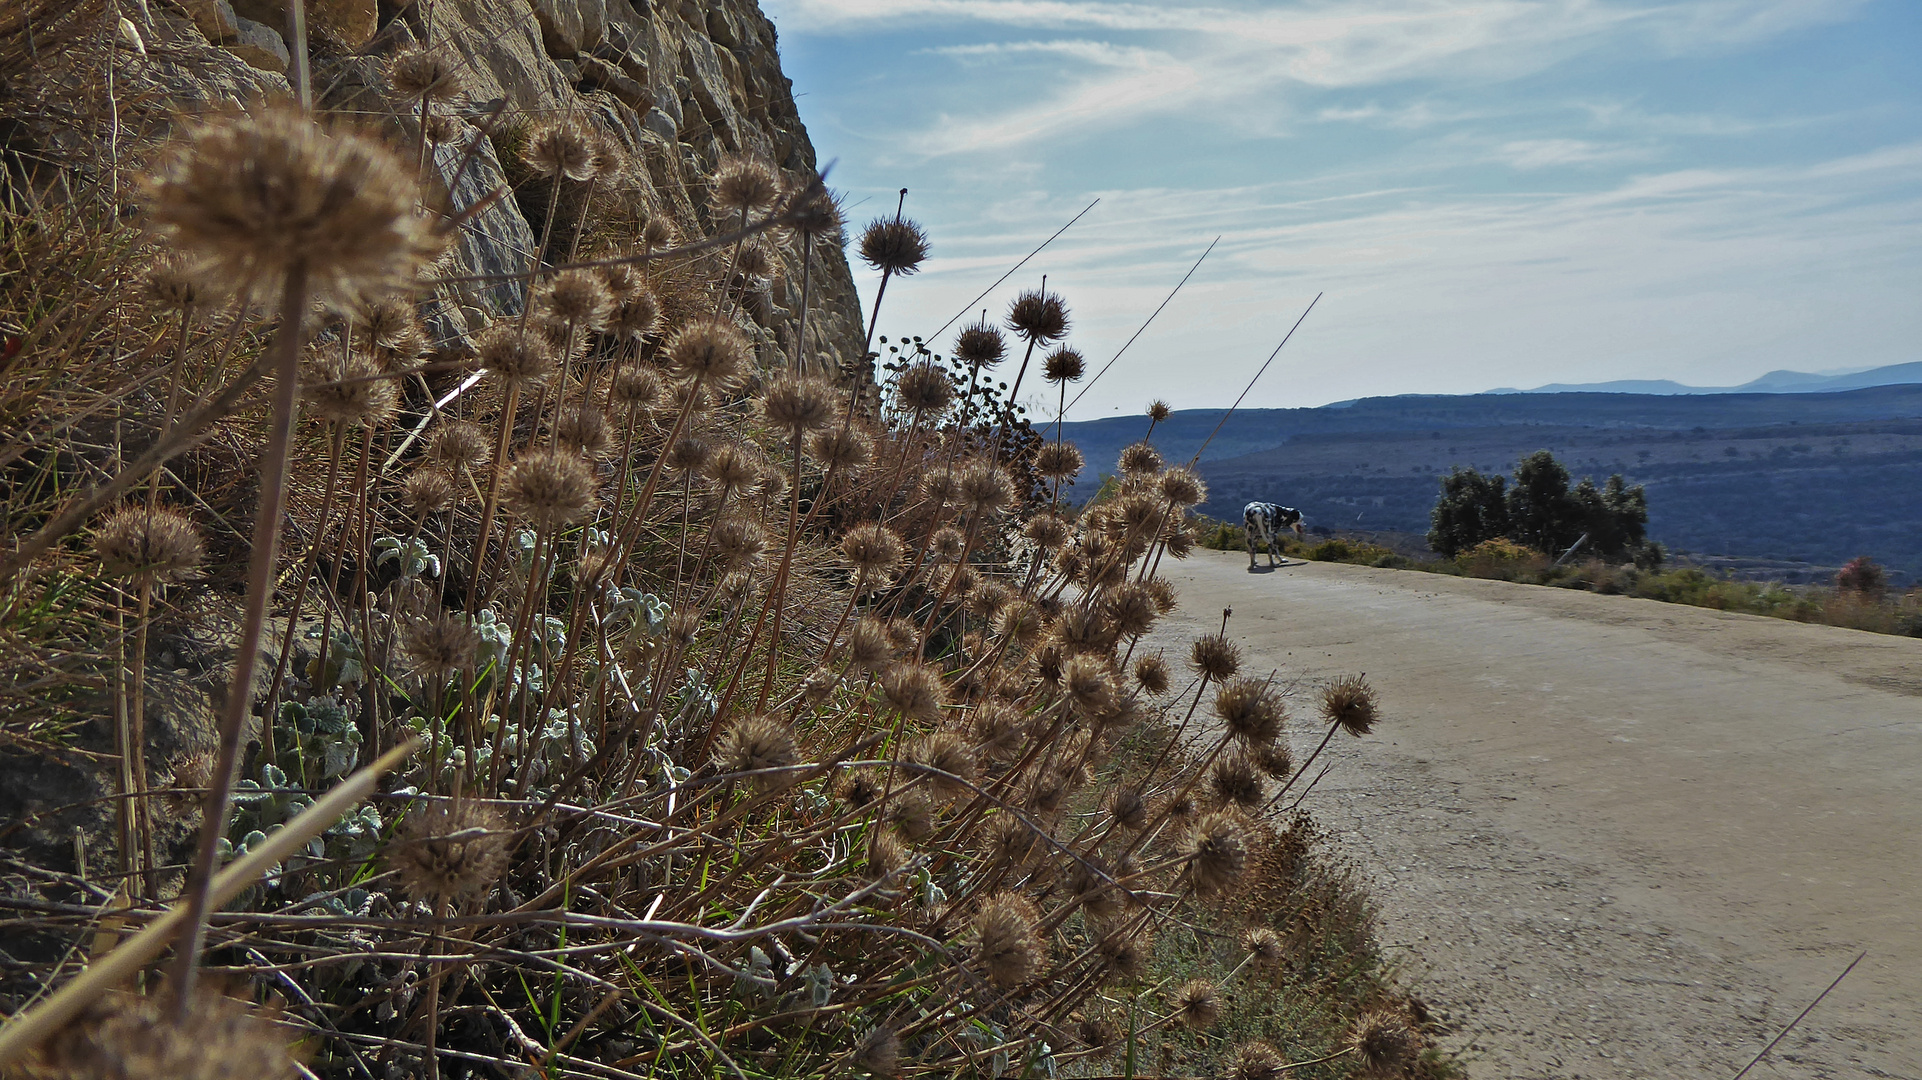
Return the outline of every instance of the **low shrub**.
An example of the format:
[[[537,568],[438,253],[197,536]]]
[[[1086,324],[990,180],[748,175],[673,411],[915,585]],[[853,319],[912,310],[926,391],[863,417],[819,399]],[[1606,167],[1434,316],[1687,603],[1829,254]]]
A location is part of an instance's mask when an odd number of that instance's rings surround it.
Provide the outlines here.
[[[1456,556],[1456,562],[1462,571],[1469,576],[1514,581],[1531,574],[1539,574],[1549,568],[1550,560],[1542,552],[1513,542],[1503,537],[1496,537],[1481,542]]]

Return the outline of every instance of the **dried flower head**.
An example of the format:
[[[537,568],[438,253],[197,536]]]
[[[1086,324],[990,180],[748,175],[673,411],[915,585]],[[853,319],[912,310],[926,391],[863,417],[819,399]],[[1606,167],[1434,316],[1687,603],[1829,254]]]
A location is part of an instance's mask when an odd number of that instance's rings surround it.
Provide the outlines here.
[[[1270,1043],[1259,1039],[1238,1046],[1231,1060],[1228,1072],[1230,1080],[1282,1080],[1284,1073],[1284,1062],[1279,1053]]]
[[[454,419],[443,419],[435,429],[423,456],[426,463],[438,469],[454,474],[477,471],[492,456],[488,438],[479,426],[471,422]]]
[[[948,561],[958,559],[967,546],[966,534],[959,530],[948,525],[936,530],[929,542],[929,548],[937,558]]]
[[[611,448],[611,436],[604,414],[599,408],[583,405],[568,409],[555,421],[554,434],[557,445],[571,449],[579,455],[590,460],[606,456]]]
[[[1016,598],[1006,603],[994,617],[993,627],[995,634],[1016,644],[1023,644],[1032,640],[1040,631],[1043,624],[1043,617],[1037,605],[1025,599]]]
[[[848,632],[846,655],[850,667],[857,671],[881,672],[893,661],[896,651],[889,637],[886,624],[873,616],[863,616]]]
[[[821,183],[819,176],[800,180],[788,186],[782,197],[782,214],[790,230],[812,237],[837,237],[845,225],[839,199]]]
[[[473,801],[456,802],[439,800],[416,807],[403,821],[385,856],[404,892],[412,898],[436,903],[456,901],[485,894],[503,874],[508,864],[507,840],[498,814],[489,807]]]
[[[594,174],[599,181],[606,182],[616,181],[627,167],[627,153],[619,140],[597,130],[592,138],[594,158]]]
[[[1292,755],[1284,743],[1277,741],[1268,744],[1251,748],[1248,752],[1252,761],[1263,774],[1275,780],[1285,780],[1292,774],[1294,766]]]
[[[928,237],[917,223],[903,219],[876,219],[863,230],[859,248],[860,257],[876,270],[902,276],[914,275],[929,254]]]
[[[661,387],[659,377],[652,369],[629,365],[618,368],[613,374],[609,388],[609,401],[623,409],[636,410],[651,407],[661,396]]]
[[[585,181],[595,175],[595,141],[589,130],[573,120],[562,119],[543,122],[530,133],[521,153],[524,163],[538,175],[550,179],[562,177],[577,181]]]
[[[1217,802],[1247,809],[1258,807],[1263,799],[1261,775],[1255,764],[1244,752],[1232,752],[1219,756],[1211,767],[1209,775],[1210,789]]]
[[[196,994],[185,1018],[176,1019],[170,994],[114,992],[92,998],[66,1027],[20,1066],[17,1075],[69,1078],[73,1080],[127,1080],[162,1076],[172,1080],[225,1080],[236,1076],[255,1080],[293,1080],[303,1074],[289,1050],[289,1039],[274,1021],[273,1011],[256,1009],[245,1002],[205,988]]]
[[[1215,712],[1230,736],[1249,746],[1259,746],[1271,743],[1280,736],[1285,718],[1285,709],[1280,699],[1262,679],[1242,678],[1228,682],[1219,689],[1214,705]]]
[[[402,504],[417,517],[424,517],[445,511],[452,506],[458,493],[453,477],[446,472],[432,468],[419,468],[410,472],[402,482],[400,492]]]
[[[1078,475],[1085,463],[1082,453],[1074,444],[1066,442],[1044,443],[1035,453],[1035,469],[1038,475],[1048,480],[1068,480]]]
[[[978,369],[991,369],[999,364],[1006,356],[1006,340],[998,329],[984,318],[965,327],[959,332],[954,347],[954,358]]]
[[[501,499],[508,508],[543,532],[580,522],[589,516],[595,508],[597,482],[592,468],[575,453],[566,449],[539,448],[524,452],[511,466],[503,485]]]
[[[1072,529],[1065,520],[1055,514],[1041,514],[1029,519],[1023,526],[1022,535],[1043,552],[1064,548],[1072,534]]]
[[[929,723],[938,722],[942,708],[947,704],[946,688],[935,669],[919,662],[904,661],[895,664],[882,673],[880,682],[886,702],[892,708],[906,716]]]
[[[1285,953],[1284,944],[1279,934],[1267,927],[1258,927],[1250,929],[1244,936],[1243,941],[1244,949],[1255,962],[1264,966],[1273,966],[1281,961]]]
[[[1164,658],[1158,654],[1143,656],[1134,663],[1134,675],[1137,683],[1145,693],[1155,696],[1159,696],[1167,692],[1170,684],[1170,674]]]
[[[768,247],[757,239],[750,239],[742,244],[735,258],[735,271],[745,279],[756,279],[768,277],[773,269],[773,261]]]
[[[1063,665],[1062,688],[1075,707],[1084,715],[1099,713],[1111,704],[1115,690],[1114,681],[1105,660],[1091,654],[1080,654],[1070,658]]]
[[[1007,321],[1008,327],[1035,345],[1045,345],[1064,337],[1069,327],[1068,311],[1064,300],[1057,294],[1042,289],[1022,291],[1011,305]]]
[[[1014,989],[1026,984],[1040,972],[1044,947],[1035,929],[1041,918],[1031,901],[1015,893],[1004,892],[991,897],[983,902],[973,921],[974,957],[983,974],[991,984],[1003,989]]]
[[[1014,593],[1008,585],[993,579],[984,579],[978,583],[969,595],[968,608],[971,613],[985,619],[993,619],[1006,604],[1012,600]]]
[[[799,749],[792,729],[777,717],[762,714],[750,716],[729,724],[716,744],[715,760],[722,769],[731,773],[741,773],[789,769],[799,761]],[[764,791],[779,790],[792,784],[795,778],[791,772],[777,772],[756,777],[756,783]]]
[[[1166,420],[1171,414],[1172,408],[1166,401],[1157,399],[1151,402],[1147,409],[1147,414],[1153,422],[1158,423]]]
[[[150,267],[143,281],[145,295],[150,302],[160,306],[187,309],[202,301],[205,290],[192,274],[186,260],[175,254],[159,256]]]
[[[430,113],[423,124],[425,137],[428,143],[436,147],[451,143],[462,135],[466,125],[457,117],[440,113]]]
[[[385,376],[378,365],[364,353],[353,351],[343,357],[329,349],[308,362],[301,395],[313,413],[327,422],[344,426],[374,426],[391,419],[399,408],[399,392],[393,380]]]
[[[882,780],[874,771],[864,768],[844,773],[835,787],[837,796],[849,809],[861,809],[872,805],[881,797],[883,790]]]
[[[640,239],[644,252],[651,252],[672,247],[676,243],[678,236],[677,229],[665,217],[653,216],[646,221],[641,230]]]
[[[477,355],[480,366],[495,375],[505,387],[519,387],[525,390],[538,386],[556,371],[556,358],[553,350],[540,335],[523,333],[506,320],[496,323],[483,334],[477,343]]]
[[[891,1027],[879,1026],[865,1034],[856,1044],[850,1059],[852,1067],[882,1080],[898,1075],[901,1044],[899,1037]]]
[[[1130,581],[1114,587],[1107,592],[1102,603],[1103,614],[1111,624],[1115,634],[1124,639],[1142,636],[1151,629],[1159,615],[1152,596],[1144,584]]]
[[[1391,1075],[1400,1072],[1420,1054],[1420,1037],[1400,1014],[1376,1009],[1356,1018],[1345,1044],[1365,1073]]]
[[[644,277],[632,264],[619,263],[599,268],[598,273],[609,296],[614,303],[619,304],[646,291],[646,283]]]
[[[867,875],[876,880],[897,878],[912,865],[912,857],[907,846],[896,831],[876,829],[870,832],[867,850]]]
[[[701,473],[728,499],[747,491],[759,477],[760,469],[756,461],[738,444],[730,442],[717,448],[700,468]]]
[[[954,399],[954,386],[951,378],[945,370],[931,362],[924,361],[911,366],[901,374],[896,386],[896,394],[899,407],[912,412],[930,415],[938,415],[946,411]]]
[[[1207,497],[1206,486],[1198,475],[1184,466],[1166,470],[1159,479],[1159,489],[1162,497],[1175,507],[1184,508],[1203,502]]]
[[[1051,383],[1060,384],[1079,380],[1085,374],[1086,366],[1085,359],[1077,350],[1064,346],[1053,351],[1045,358],[1043,370],[1044,378]]]
[[[444,101],[458,96],[462,89],[455,66],[445,53],[434,47],[415,45],[400,50],[387,62],[385,74],[389,87],[401,98],[432,101]]]
[[[576,329],[598,331],[606,321],[611,301],[601,275],[581,270],[569,270],[556,275],[541,291],[539,300],[545,310],[555,318],[571,324]]]
[[[407,626],[402,639],[402,651],[412,668],[430,683],[443,683],[454,673],[471,669],[479,653],[482,639],[469,618],[458,612],[443,611],[432,617],[414,621]]]
[[[684,650],[694,644],[702,627],[702,614],[697,608],[678,607],[670,612],[667,628],[667,639],[676,647]]]
[[[684,474],[699,471],[709,462],[714,451],[712,445],[705,440],[691,435],[684,435],[677,439],[669,448],[665,458],[665,467],[672,472]]]
[[[1191,650],[1191,664],[1197,673],[1211,681],[1219,683],[1231,678],[1238,672],[1241,660],[1239,648],[1220,635],[1208,635],[1195,640]]]
[[[920,737],[910,742],[904,755],[906,761],[935,770],[944,775],[924,774],[924,779],[937,797],[948,799],[967,794],[977,772],[978,765],[974,752],[960,735],[949,731],[939,731]]]
[[[157,507],[150,511],[143,507],[127,507],[114,512],[103,521],[93,537],[93,550],[107,574],[155,582],[178,579],[191,572],[206,559],[205,548],[198,531],[189,518],[172,508]]]
[[[652,291],[641,288],[622,298],[616,305],[603,330],[608,333],[631,340],[640,340],[653,337],[661,331],[662,315],[658,299]]]
[[[813,459],[842,476],[857,475],[866,469],[873,457],[873,442],[867,435],[851,426],[830,426],[809,437],[808,452]]]
[[[1146,974],[1152,947],[1152,935],[1147,929],[1131,926],[1111,931],[1096,944],[1096,954],[1103,964],[1105,981],[1131,983],[1137,981]]]
[[[711,202],[716,209],[741,214],[771,206],[781,193],[780,179],[772,167],[758,158],[739,155],[732,155],[722,159],[718,166],[712,182]]]
[[[724,387],[735,378],[751,356],[751,347],[739,330],[729,323],[714,318],[688,323],[675,333],[665,350],[668,365],[678,376]]]
[[[760,401],[760,412],[767,423],[797,439],[804,433],[825,427],[835,419],[834,396],[832,388],[822,379],[784,372],[767,385]]]
[[[1105,1058],[1113,1054],[1119,1044],[1120,1035],[1117,1027],[1113,1022],[1100,1018],[1081,1018],[1075,1025],[1075,1039],[1088,1050],[1089,1057],[1097,1059]]]
[[[322,302],[344,307],[358,297],[388,293],[412,285],[420,269],[439,255],[444,239],[416,210],[418,188],[411,170],[390,150],[369,138],[343,130],[324,130],[305,114],[290,106],[265,108],[251,115],[225,115],[191,127],[177,140],[177,148],[145,184],[151,222],[162,245],[179,252],[194,264],[194,275],[249,295],[274,294],[295,271],[305,274],[308,295]]]
[[[713,559],[721,573],[734,573],[749,569],[760,562],[766,546],[765,534],[759,524],[746,517],[730,516],[715,523],[708,534]]]
[[[997,514],[1011,505],[1014,499],[1014,486],[1004,470],[989,461],[980,461],[971,465],[961,473],[959,495],[961,504],[972,514],[986,516]]]
[[[1198,820],[1189,836],[1186,851],[1190,859],[1189,868],[1198,891],[1203,894],[1219,893],[1233,886],[1241,877],[1246,868],[1248,854],[1245,833],[1239,819],[1230,812],[1218,811]]]
[[[1163,468],[1163,459],[1153,446],[1145,442],[1138,442],[1125,447],[1118,458],[1118,468],[1126,477],[1144,477],[1155,473]]]
[[[950,468],[937,471],[929,471],[921,480],[921,489],[924,500],[929,504],[930,508],[937,508],[953,504],[958,497],[959,491],[959,478]]]
[[[1177,1023],[1191,1031],[1200,1032],[1211,1028],[1219,1018],[1221,1005],[1214,983],[1197,977],[1181,985],[1170,1000],[1170,1005]]]
[[[899,567],[904,554],[904,543],[893,531],[876,522],[854,527],[842,540],[842,550],[850,565],[857,573],[872,580],[886,579]]]
[[[1374,690],[1365,682],[1365,676],[1349,676],[1334,681],[1323,691],[1321,707],[1323,715],[1327,722],[1338,725],[1352,735],[1358,737],[1369,733],[1378,718]]]
[[[1104,808],[1115,825],[1132,833],[1146,827],[1150,819],[1149,806],[1139,790],[1131,786],[1123,786],[1112,789],[1104,801]]]
[[[932,802],[924,791],[916,790],[898,793],[886,809],[884,819],[904,837],[911,841],[923,839],[931,833],[935,826],[935,810]]]

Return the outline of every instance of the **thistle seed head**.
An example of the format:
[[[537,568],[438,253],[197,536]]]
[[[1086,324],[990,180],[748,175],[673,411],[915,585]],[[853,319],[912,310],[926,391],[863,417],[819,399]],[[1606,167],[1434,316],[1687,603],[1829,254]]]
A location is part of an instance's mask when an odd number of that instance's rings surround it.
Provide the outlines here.
[[[197,529],[185,514],[166,507],[157,507],[150,512],[145,507],[128,507],[113,512],[104,519],[93,538],[93,550],[107,574],[155,582],[175,580],[190,573],[206,560],[205,548]]]
[[[864,433],[850,426],[841,427],[832,425],[810,436],[807,452],[818,462],[842,476],[854,476],[864,471],[873,458],[873,442]]]
[[[1082,1018],[1075,1025],[1075,1039],[1087,1049],[1090,1058],[1101,1059],[1111,1056],[1119,1046],[1120,1034],[1115,1024],[1105,1019],[1095,1018]]]
[[[1044,444],[1036,451],[1035,468],[1038,475],[1048,480],[1068,480],[1078,475],[1084,465],[1084,458],[1077,446],[1067,442],[1053,442]]]
[[[881,672],[894,660],[895,650],[889,638],[886,624],[872,616],[866,616],[855,623],[849,632],[847,642],[847,656],[850,667],[854,670],[868,672]]]
[[[859,526],[849,531],[842,541],[842,550],[850,565],[857,573],[873,581],[882,581],[891,576],[900,565],[904,555],[904,543],[893,531],[876,522]]]
[[[907,745],[904,757],[908,762],[936,770],[945,775],[923,774],[923,778],[937,797],[949,799],[968,794],[977,772],[978,763],[973,751],[957,733],[941,730],[918,738]]]
[[[665,467],[672,472],[683,474],[700,470],[710,461],[714,449],[708,442],[695,436],[687,435],[677,439],[669,449],[665,459]]]
[[[1369,733],[1378,718],[1375,693],[1365,680],[1365,676],[1351,676],[1336,680],[1324,690],[1321,704],[1322,714],[1327,722],[1339,725],[1351,735],[1358,737]]]
[[[1043,552],[1064,548],[1072,534],[1071,528],[1065,520],[1055,514],[1041,514],[1029,519],[1023,526],[1023,536]]]
[[[734,325],[715,319],[705,319],[683,326],[668,343],[665,351],[669,368],[682,378],[701,381],[704,385],[725,387],[733,381],[751,356],[751,347]]]
[[[453,673],[471,670],[482,646],[480,635],[466,615],[444,610],[431,618],[417,620],[408,625],[403,636],[402,651],[412,668],[429,682],[444,683]]]
[[[423,460],[433,467],[454,474],[478,471],[491,456],[491,447],[487,436],[477,424],[457,419],[443,419],[430,438]]]
[[[617,305],[642,292],[645,288],[645,279],[631,264],[619,263],[609,266],[601,267],[598,272],[610,298]]]
[[[1200,1032],[1211,1028],[1219,1018],[1221,1005],[1215,985],[1207,980],[1198,978],[1190,980],[1177,989],[1170,1002],[1177,1023],[1191,1031]]]
[[[861,809],[874,804],[881,796],[884,787],[880,778],[870,769],[858,769],[843,774],[836,786],[836,793],[841,802],[850,809]]]
[[[928,238],[920,226],[911,220],[878,219],[866,226],[860,241],[859,256],[875,270],[907,277],[917,272],[929,252]]]
[[[772,257],[766,245],[754,238],[742,244],[735,261],[735,268],[737,273],[748,279],[760,279],[768,277],[773,268]]]
[[[1145,442],[1138,442],[1125,447],[1119,456],[1118,467],[1125,477],[1138,478],[1153,475],[1163,468],[1163,459],[1153,446]]]
[[[1045,358],[1043,372],[1046,381],[1059,385],[1079,380],[1085,374],[1086,362],[1082,355],[1076,350],[1063,346],[1055,350]]]
[[[569,409],[556,422],[554,431],[556,442],[561,446],[569,448],[582,457],[590,460],[605,457],[611,450],[611,437],[604,415],[600,409],[583,405]]]
[[[60,1077],[75,1080],[129,1080],[162,1076],[175,1080],[225,1080],[234,1076],[255,1080],[294,1080],[302,1073],[289,1051],[289,1042],[269,1012],[211,990],[198,991],[184,1020],[176,1022],[170,994],[113,992],[92,999],[75,1018],[34,1055],[19,1063],[18,1075]]]
[[[462,89],[454,63],[438,48],[417,45],[402,49],[387,62],[385,74],[388,84],[399,98],[414,100],[443,101],[458,96]]]
[[[716,744],[715,759],[721,768],[730,773],[741,773],[790,768],[799,761],[799,750],[792,729],[778,718],[767,715],[754,715],[730,724]],[[755,778],[757,785],[764,791],[779,790],[793,784],[794,776],[788,773],[773,773]]]
[[[522,333],[507,321],[496,323],[485,332],[476,345],[479,365],[500,380],[504,388],[519,386],[524,392],[539,386],[556,371],[555,353],[540,336]]]
[[[890,1080],[898,1074],[901,1044],[898,1035],[888,1026],[879,1026],[870,1031],[858,1041],[851,1056],[851,1062],[854,1068],[880,1080]]]
[[[1094,655],[1080,654],[1072,657],[1063,665],[1062,688],[1077,710],[1084,715],[1096,714],[1111,706],[1115,690],[1114,681],[1104,660]]]
[[[391,419],[399,408],[399,391],[394,383],[366,353],[353,351],[343,358],[330,350],[308,363],[302,395],[311,410],[325,421],[342,426],[376,426]]]
[[[993,628],[996,635],[1013,643],[1022,644],[1032,641],[1041,630],[1043,619],[1039,608],[1030,601],[1018,598],[1008,601],[994,617]]]
[[[412,286],[420,270],[440,255],[444,239],[416,210],[419,191],[410,169],[390,150],[369,138],[343,130],[326,131],[296,108],[275,106],[249,115],[227,115],[190,127],[177,142],[177,149],[145,183],[150,220],[162,245],[180,253],[193,264],[195,275],[249,296],[278,294],[290,271],[305,270],[309,297],[341,308],[360,296],[385,294]]]
[[[624,409],[633,410],[643,409],[651,406],[661,398],[661,387],[659,378],[654,370],[632,365],[617,368],[610,382],[609,398],[612,403]]]
[[[1043,955],[1043,946],[1035,929],[1040,920],[1039,913],[1031,902],[1018,894],[1003,892],[987,899],[976,913],[973,923],[974,956],[983,974],[992,985],[1009,990],[1025,985],[1040,972]]]
[[[611,301],[602,278],[597,274],[581,270],[569,270],[556,275],[540,293],[540,303],[552,317],[572,325],[575,330],[599,331],[605,324]]]
[[[144,291],[148,300],[156,305],[187,310],[204,300],[205,290],[193,275],[187,262],[177,254],[166,254],[157,258],[149,269],[143,281]]]
[[[990,370],[999,364],[1006,357],[1006,340],[998,329],[984,318],[963,328],[958,335],[954,347],[955,358],[975,368]]]
[[[402,483],[400,492],[403,505],[415,516],[421,518],[447,510],[455,501],[458,490],[452,477],[446,472],[432,468],[417,468],[408,474]]]
[[[886,702],[893,709],[908,717],[927,723],[939,721],[941,710],[947,703],[945,686],[936,670],[919,662],[903,661],[894,664],[883,673],[880,682]]]
[[[1001,582],[993,579],[986,579],[979,582],[969,595],[968,608],[970,612],[982,618],[992,620],[1006,604],[1013,599],[1013,590]]]
[[[456,901],[484,895],[504,873],[509,859],[500,816],[489,807],[470,801],[436,801],[416,808],[404,820],[385,856],[405,894],[419,901]]]
[[[430,113],[424,124],[424,134],[427,142],[436,147],[448,144],[460,137],[465,126],[461,120],[453,116],[439,113]]]
[[[539,176],[554,179],[563,178],[584,181],[594,176],[596,163],[595,142],[589,131],[580,124],[570,119],[545,121],[531,132],[521,152],[524,163]]]
[[[933,831],[935,824],[935,809],[927,794],[918,790],[899,793],[887,808],[884,819],[910,841],[922,840]]]
[[[1230,1063],[1229,1072],[1230,1080],[1281,1080],[1284,1076],[1284,1062],[1277,1050],[1266,1041],[1256,1040],[1243,1044],[1237,1048]]]
[[[1171,415],[1172,408],[1166,401],[1157,399],[1148,405],[1147,414],[1151,420],[1157,423],[1164,421]]]
[[[1246,868],[1248,854],[1245,832],[1236,816],[1226,811],[1218,811],[1202,818],[1196,823],[1188,839],[1186,852],[1190,859],[1189,868],[1198,892],[1206,895],[1219,893],[1230,888],[1240,879]]]
[[[716,449],[701,468],[702,474],[728,498],[736,497],[753,485],[760,475],[760,469],[754,460],[735,443],[727,443]]]
[[[1191,664],[1197,673],[1216,683],[1224,682],[1238,672],[1241,660],[1239,648],[1220,635],[1208,635],[1195,640],[1191,649]]]
[[[939,471],[929,471],[921,482],[922,496],[932,509],[952,505],[959,495],[959,480],[952,470],[944,469]]]
[[[1210,788],[1218,803],[1252,810],[1263,802],[1263,791],[1260,773],[1252,760],[1243,752],[1226,753],[1217,758],[1210,770],[1209,778]]]
[[[1214,710],[1229,735],[1249,747],[1268,745],[1280,737],[1285,719],[1285,709],[1280,699],[1262,679],[1240,678],[1222,685],[1215,700]]]
[[[1401,1015],[1391,1012],[1379,1010],[1362,1014],[1355,1021],[1345,1042],[1364,1072],[1381,1075],[1394,1075],[1411,1063],[1420,1053],[1420,1037]]]
[[[642,228],[640,236],[643,252],[647,253],[672,247],[678,239],[677,230],[667,219],[659,216],[654,216],[649,218]]]
[[[1142,657],[1135,662],[1134,675],[1137,683],[1143,691],[1152,696],[1159,696],[1166,693],[1170,684],[1169,670],[1163,657],[1159,653]]]
[[[1243,937],[1243,946],[1251,958],[1258,964],[1271,967],[1279,963],[1283,958],[1285,951],[1281,937],[1272,929],[1265,927],[1251,928]]]
[[[1177,467],[1166,471],[1159,479],[1159,490],[1163,499],[1178,508],[1185,508],[1204,502],[1207,497],[1206,486],[1198,475],[1189,469]]]
[[[1035,345],[1049,344],[1065,336],[1069,327],[1069,318],[1065,301],[1057,294],[1041,289],[1022,291],[1011,305],[1007,320],[1007,327]]]
[[[1149,823],[1150,817],[1148,804],[1138,789],[1130,785],[1113,789],[1105,799],[1104,808],[1115,825],[1130,832],[1138,832]]]
[[[946,371],[932,362],[923,361],[910,366],[900,377],[896,386],[896,394],[899,407],[908,411],[936,417],[945,412],[954,400],[954,388],[952,380]]]
[[[592,468],[576,454],[567,449],[540,448],[524,452],[513,464],[503,484],[502,503],[543,533],[585,520],[595,509],[597,482]]]
[[[1108,591],[1102,603],[1103,612],[1119,638],[1138,638],[1152,628],[1159,615],[1152,596],[1144,584],[1130,581],[1121,584]]]
[[[966,547],[966,535],[960,530],[947,525],[936,531],[929,541],[930,550],[936,558],[946,561],[953,561],[959,558]]]
[[[759,564],[766,547],[766,537],[760,526],[750,519],[739,516],[730,516],[716,523],[709,533],[713,559],[721,573],[734,573],[747,570]]]
[[[774,204],[781,191],[780,178],[772,167],[758,158],[732,155],[721,160],[713,179],[711,201],[715,209],[741,214],[765,208]]]
[[[832,388],[821,379],[784,372],[775,378],[766,388],[760,401],[760,412],[767,423],[797,439],[807,432],[826,427],[835,419],[834,396]]]
[[[960,501],[972,515],[991,517],[1010,507],[1014,500],[1014,488],[1005,471],[987,460],[973,464],[960,474]]]

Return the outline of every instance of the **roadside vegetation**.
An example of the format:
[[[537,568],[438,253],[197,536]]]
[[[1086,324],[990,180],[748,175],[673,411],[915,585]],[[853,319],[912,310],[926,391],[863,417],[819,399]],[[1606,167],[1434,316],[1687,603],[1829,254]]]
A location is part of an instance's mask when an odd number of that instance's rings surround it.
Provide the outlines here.
[[[844,228],[821,179],[738,156],[715,164],[699,222],[628,202],[626,150],[587,117],[454,119],[460,79],[450,53],[410,46],[386,60],[391,131],[283,103],[154,126],[85,74],[118,63],[108,21],[8,53],[10,93],[70,125],[0,189],[0,432],[0,764],[13,813],[0,829],[0,1068],[27,1077],[995,1077],[1231,1075],[1241,1079],[1456,1076],[1374,941],[1368,904],[1303,812],[1324,747],[1379,722],[1375,694],[1359,676],[1306,685],[1243,667],[1224,629],[1167,656],[1141,644],[1178,598],[1155,568],[1190,551],[1203,483],[1141,442],[1123,453],[1112,499],[1076,515],[1055,498],[1084,462],[1011,405],[1025,378],[1060,392],[1084,376],[1065,298],[1039,287],[957,334],[949,357],[897,345],[878,374],[801,375],[807,305],[776,321],[765,302],[769,244],[808,260]],[[471,207],[451,204],[426,148],[494,138],[515,156],[513,198],[541,233],[526,269],[497,275],[532,299],[471,334],[436,335],[429,320],[438,286],[474,273],[447,254]],[[852,234],[855,250],[898,291],[927,258],[929,237],[897,208]]]
[[[1662,546],[1646,539],[1647,503],[1641,486],[1629,487],[1618,474],[1598,486],[1586,477],[1571,488],[1568,471],[1545,450],[1523,459],[1510,479],[1459,468],[1443,479],[1426,541],[1435,557],[1419,557],[1364,539],[1334,535],[1309,541],[1286,538],[1282,550],[1291,557],[1494,579],[1620,595],[1897,635],[1922,636],[1922,589],[1894,590],[1883,568],[1865,556],[1849,562],[1830,585],[1794,585],[1733,579],[1690,566],[1670,566]],[[1221,550],[1245,550],[1245,530],[1239,524],[1201,518],[1198,525],[1198,545]]]

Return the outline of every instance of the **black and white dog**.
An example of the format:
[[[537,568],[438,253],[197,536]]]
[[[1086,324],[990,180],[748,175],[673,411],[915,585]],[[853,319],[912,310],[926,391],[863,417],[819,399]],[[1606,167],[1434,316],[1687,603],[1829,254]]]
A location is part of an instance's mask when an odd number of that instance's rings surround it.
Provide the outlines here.
[[[1270,567],[1277,565],[1277,549],[1282,529],[1292,529],[1299,539],[1305,537],[1301,511],[1294,508],[1266,502],[1249,502],[1244,509],[1244,522],[1251,570],[1255,569],[1258,543],[1267,549]]]

